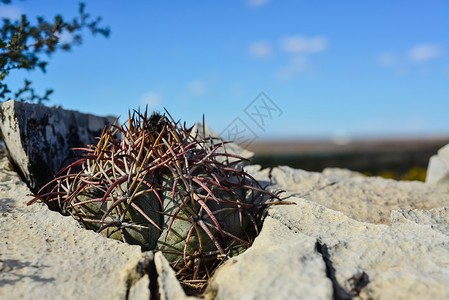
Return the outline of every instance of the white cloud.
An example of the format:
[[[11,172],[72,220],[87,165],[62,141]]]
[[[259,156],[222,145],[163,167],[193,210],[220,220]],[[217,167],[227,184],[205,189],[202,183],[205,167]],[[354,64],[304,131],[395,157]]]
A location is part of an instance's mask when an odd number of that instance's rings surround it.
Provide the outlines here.
[[[306,57],[298,55],[299,56],[293,56],[287,66],[279,70],[277,74],[278,79],[282,81],[288,81],[294,79],[294,77],[300,73],[306,72],[307,71],[311,69],[311,67]]]
[[[328,43],[327,39],[321,36],[311,37],[310,38],[298,35],[294,36],[284,37],[280,42],[280,48],[290,56],[288,65],[278,71],[276,75],[279,80],[284,81],[292,80],[296,75],[313,70],[313,66],[310,63],[309,55],[321,52],[328,48]]]
[[[141,98],[141,103],[144,105],[149,105],[147,106],[151,109],[161,106],[162,102],[163,99],[161,95],[157,93],[151,91],[144,94]]]
[[[201,80],[192,80],[188,85],[188,90],[192,95],[196,96],[200,96],[205,94],[207,89],[205,82]]]
[[[389,67],[397,65],[398,61],[398,59],[397,55],[393,52],[384,52],[379,55],[377,61],[380,66]]]
[[[18,20],[21,16],[23,14],[22,10],[18,7],[13,5],[0,5],[0,19],[5,18],[13,20]]]
[[[251,7],[259,7],[265,5],[269,3],[269,0],[246,0],[246,4]]]
[[[249,53],[253,56],[259,58],[266,58],[272,55],[273,50],[270,44],[265,42],[253,42],[249,47]]]
[[[427,62],[443,56],[443,47],[435,44],[420,44],[409,48],[407,51],[399,52],[384,52],[378,55],[377,60],[379,66],[391,68],[397,75],[401,76],[417,72],[423,75],[429,74],[432,70]]]
[[[302,36],[292,36],[281,39],[281,47],[285,52],[297,54],[308,54],[320,52],[325,50],[328,46],[328,41],[323,37],[315,37],[309,38]]]
[[[442,47],[441,47],[437,45],[428,45],[424,44],[422,45],[418,45],[413,47],[408,51],[407,55],[408,59],[412,62],[423,62],[431,60],[439,57],[442,56],[443,51]]]

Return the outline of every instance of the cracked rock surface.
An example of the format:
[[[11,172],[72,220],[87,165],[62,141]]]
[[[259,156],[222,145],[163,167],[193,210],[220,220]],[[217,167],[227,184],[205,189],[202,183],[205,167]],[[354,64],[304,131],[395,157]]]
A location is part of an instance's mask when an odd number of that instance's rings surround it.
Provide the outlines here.
[[[251,248],[243,254],[230,260],[216,275],[208,289],[209,298],[226,299],[287,299],[449,299],[449,196],[447,192],[435,192],[432,187],[420,182],[403,182],[358,176],[337,177],[332,174],[328,175],[283,167],[259,171],[251,165],[252,174],[259,180],[271,183],[271,189],[282,188],[286,190],[284,198],[297,204],[288,206],[277,206],[270,208],[261,233]],[[421,210],[424,208],[436,207],[429,210]]]
[[[274,218],[292,230],[316,239],[321,244],[327,246],[329,260],[335,272],[335,284],[343,288],[346,294],[364,299],[444,299],[449,297],[449,288],[447,284],[449,280],[449,236],[447,232],[449,217],[448,213],[444,217],[444,224],[439,222],[440,214],[426,214],[432,221],[446,228],[446,232],[433,228],[427,219],[419,219],[418,223],[399,216],[401,212],[394,212],[395,217],[391,226],[361,222],[352,219],[339,212],[329,209],[310,201],[299,198],[289,198],[298,204],[293,208],[289,207],[280,207],[270,210],[270,218]]]
[[[122,279],[121,271],[128,265],[133,258],[139,256],[141,251],[139,247],[126,245],[81,228],[76,221],[49,210],[43,205],[26,206],[29,192],[27,187],[10,167],[7,159],[3,157],[0,161],[0,205],[1,211],[0,228],[0,295],[1,299],[54,299],[63,297],[67,299],[126,299],[126,287]]]
[[[315,249],[316,239],[312,236],[305,235],[298,231],[293,230],[277,218],[269,217],[264,221],[264,228],[256,239],[252,247],[242,254],[229,260],[215,275],[206,292],[207,298],[227,299],[332,299],[333,292],[332,283],[326,276],[326,267],[321,255]]]
[[[399,181],[377,177],[367,177],[354,175],[344,176],[335,176],[335,171],[325,174],[294,169],[289,167],[278,167],[271,170],[272,184],[271,189],[279,188],[286,191],[292,196],[306,199],[322,205],[333,210],[342,212],[354,220],[378,224],[391,224],[390,215],[391,210],[406,209],[419,209],[426,210],[449,205],[448,195],[449,191],[438,190],[430,185],[415,181]],[[267,176],[265,169],[259,177]]]
[[[13,169],[5,154],[0,150],[0,240],[0,299],[125,299],[129,300],[146,299],[158,299],[159,295],[167,295],[159,299],[188,299],[164,257],[157,253],[154,258],[151,252],[142,253],[139,246],[125,244],[84,229],[72,217],[65,217],[56,212],[51,211],[43,204],[26,205],[30,191]]]
[[[204,295],[206,299],[449,299],[449,192],[421,182],[405,182],[360,176],[351,172],[334,170],[323,173],[315,173],[283,167],[260,171],[257,166],[247,166],[247,170],[271,190],[284,189],[283,198],[296,204],[270,207],[262,230],[251,248],[239,256],[230,259],[217,271]],[[114,241],[82,228],[72,219],[50,211],[43,205],[26,206],[28,189],[12,169],[4,156],[0,161],[0,237],[0,298],[5,299],[131,299],[197,299],[186,296],[168,263],[160,253],[141,253],[140,248]]]

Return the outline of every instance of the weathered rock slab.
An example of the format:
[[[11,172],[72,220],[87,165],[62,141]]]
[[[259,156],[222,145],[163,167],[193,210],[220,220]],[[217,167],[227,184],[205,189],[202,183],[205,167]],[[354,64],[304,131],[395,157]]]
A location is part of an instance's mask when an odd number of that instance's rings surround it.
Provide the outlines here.
[[[260,234],[256,239],[252,247],[242,254],[226,262],[216,273],[206,292],[206,298],[211,299],[332,299],[333,294],[332,283],[326,275],[326,266],[321,254],[316,249],[316,238],[308,236],[297,231],[292,230],[275,218],[268,217]]]
[[[295,205],[278,205],[270,208],[260,235],[255,240],[253,246],[241,255],[230,259],[216,272],[204,296],[209,299],[449,299],[449,193],[443,189],[435,189],[432,185],[418,182],[405,182],[360,176],[354,173],[331,170],[323,174],[281,167],[263,171],[257,166],[246,166],[246,170],[272,190],[284,189],[283,199],[290,201]],[[114,241],[82,228],[71,217],[64,217],[38,204],[26,207],[28,189],[11,168],[7,158],[0,158],[0,238],[5,243],[0,243],[0,299],[43,299],[63,297],[69,299],[147,299],[157,292],[159,299],[197,299],[186,296],[168,263],[161,253],[141,253],[140,248]]]
[[[146,274],[136,282],[130,289],[127,300],[149,300],[151,297],[150,289],[149,288],[150,284],[150,280],[148,275]]]
[[[0,103],[0,128],[10,157],[18,167],[24,178],[34,192],[48,182],[64,166],[64,162],[71,153],[70,148],[81,147],[95,142],[95,138],[101,135],[105,125],[116,121],[116,117],[101,117],[53,107],[10,100],[6,102]]]
[[[298,204],[293,208],[279,207],[270,210],[270,216],[296,231],[318,239],[322,244],[326,244],[329,251],[329,258],[335,271],[336,280],[350,295],[359,297],[363,299],[444,299],[449,297],[449,288],[447,284],[449,280],[449,236],[434,228],[424,218],[420,218],[424,225],[410,220],[395,218],[392,226],[359,222],[349,218],[341,213],[331,210],[310,201],[298,198],[289,198]],[[434,223],[447,227],[448,217],[441,218],[442,213],[437,213],[438,217],[431,217]],[[357,288],[360,278],[365,278],[364,283]],[[426,212],[427,216],[434,213]]]
[[[390,217],[391,210],[408,209],[421,209],[426,210],[445,206],[449,207],[449,191],[440,190],[422,182],[414,181],[397,181],[380,177],[348,176],[335,175],[335,172],[328,172],[328,175],[320,173],[303,171],[283,166],[271,169],[271,189],[282,189],[297,197],[301,197],[320,204],[331,209],[342,212],[351,218],[363,222],[391,224]],[[268,177],[266,169],[255,175],[259,178]]]
[[[426,183],[427,183],[433,186],[447,190],[449,190],[449,144],[440,149],[437,154],[430,158],[427,173],[426,179]]]
[[[128,299],[133,300],[154,298],[156,294],[167,300],[190,299],[198,299],[193,297],[187,297],[169,264],[161,253],[142,252],[140,247],[119,242],[83,228],[71,217],[65,217],[56,212],[50,211],[44,204],[34,204],[26,207],[26,202],[32,198],[27,195],[31,192],[17,175],[8,159],[0,151],[0,241],[0,299]],[[154,281],[153,292],[150,288],[150,276]]]
[[[9,166],[9,161],[4,157],[0,161],[0,241],[0,299],[55,299],[63,297],[65,299],[126,299],[127,287],[121,276],[122,270],[141,253],[140,247],[121,243],[80,227],[76,221],[70,217],[63,217],[58,213],[50,211],[45,205],[35,204],[31,206],[26,206],[29,190],[16,174]]]
[[[251,248],[241,255],[228,261],[215,275],[207,291],[206,298],[211,299],[292,299],[449,299],[449,213],[447,193],[434,191],[424,183],[412,182],[402,182],[331,172],[327,175],[282,167],[264,171],[250,165],[248,169],[258,180],[271,181],[270,189],[283,188],[288,191],[283,198],[297,205],[274,206],[270,208],[262,230]],[[426,210],[416,208],[426,204],[420,203],[420,199],[429,199],[434,208]],[[332,204],[323,200],[326,196],[339,203],[333,209],[329,208]],[[330,187],[330,191],[323,195],[315,194]],[[371,209],[376,217],[368,216]],[[361,211],[356,202],[365,207]],[[389,221],[384,221],[388,214]]]
[[[188,297],[185,293],[176,277],[174,270],[170,267],[169,263],[162,254],[161,252],[155,252],[155,268],[157,272],[157,278],[159,290],[159,294],[160,300],[194,300],[200,298],[192,297]]]

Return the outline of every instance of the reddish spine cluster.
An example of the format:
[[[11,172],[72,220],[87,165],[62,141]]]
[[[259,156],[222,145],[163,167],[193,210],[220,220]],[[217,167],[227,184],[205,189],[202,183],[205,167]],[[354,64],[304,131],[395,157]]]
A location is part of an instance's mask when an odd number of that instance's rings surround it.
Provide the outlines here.
[[[83,152],[82,158],[61,170],[57,177],[41,189],[28,204],[39,200],[67,215],[71,215],[87,228],[124,242],[141,245],[144,250],[161,250],[177,272],[179,278],[186,284],[204,284],[224,258],[248,248],[260,228],[265,206],[276,203],[270,200],[279,199],[278,195],[268,192],[251,176],[240,167],[243,158],[226,152],[225,142],[215,138],[205,138],[173,120],[170,116],[135,112],[124,125],[105,128],[96,146],[75,149]]]

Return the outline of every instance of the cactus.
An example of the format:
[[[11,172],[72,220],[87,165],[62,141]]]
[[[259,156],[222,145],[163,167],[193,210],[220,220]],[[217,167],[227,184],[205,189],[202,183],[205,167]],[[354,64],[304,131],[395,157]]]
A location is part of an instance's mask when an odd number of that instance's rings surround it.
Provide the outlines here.
[[[160,250],[170,262],[182,283],[195,286],[203,286],[218,266],[228,257],[238,254],[249,247],[260,228],[264,210],[267,205],[280,203],[278,195],[267,191],[241,167],[242,158],[226,152],[226,143],[216,138],[202,136],[174,121],[167,111],[167,116],[154,113],[149,117],[146,110],[143,114],[135,111],[123,125],[106,126],[96,146],[75,149],[84,152],[82,157],[59,172],[55,179],[41,189],[28,204],[41,201],[58,210],[64,215],[71,215],[86,228],[94,230],[104,235],[127,243],[140,245],[143,250]]]

